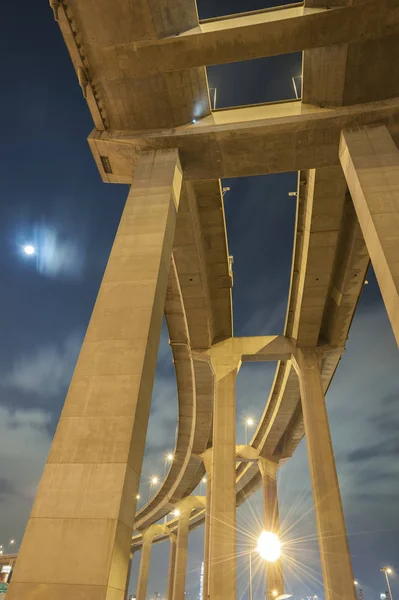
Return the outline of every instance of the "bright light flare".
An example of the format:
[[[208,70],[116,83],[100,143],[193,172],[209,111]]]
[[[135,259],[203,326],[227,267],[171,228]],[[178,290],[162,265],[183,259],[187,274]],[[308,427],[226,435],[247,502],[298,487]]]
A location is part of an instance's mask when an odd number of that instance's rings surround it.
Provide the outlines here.
[[[179,509],[175,509],[173,512],[173,514],[176,518],[177,517],[180,515],[180,511]]]
[[[249,426],[253,426],[254,424],[254,420],[251,418],[247,418],[246,421],[246,425]]]
[[[30,244],[26,244],[25,246],[24,244],[23,250],[25,254],[30,256],[31,255],[35,254],[35,248],[34,246]]]
[[[357,586],[358,585],[358,581],[356,580],[354,580],[354,585]]]
[[[269,562],[273,562],[277,560],[281,555],[281,544],[277,535],[271,532],[263,531],[258,539],[258,543],[257,550],[263,559]]]
[[[159,478],[157,476],[153,476],[152,478],[151,476],[151,484],[154,485],[155,485],[159,482]]]
[[[204,483],[204,485],[207,481],[206,477],[203,477],[202,479],[202,483]]]
[[[174,457],[172,453],[168,453],[166,456],[166,460],[171,462],[171,460],[172,462]]]

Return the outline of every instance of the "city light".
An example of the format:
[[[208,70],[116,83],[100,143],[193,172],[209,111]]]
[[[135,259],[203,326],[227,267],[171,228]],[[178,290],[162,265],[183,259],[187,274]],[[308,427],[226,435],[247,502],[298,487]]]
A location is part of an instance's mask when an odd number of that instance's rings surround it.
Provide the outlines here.
[[[177,517],[180,515],[180,511],[179,509],[176,509],[173,511],[173,515]]]
[[[258,543],[257,550],[262,558],[269,562],[273,562],[277,560],[281,555],[281,544],[277,535],[271,532],[263,531],[258,539]]]
[[[23,246],[23,249],[25,254],[27,255],[31,255],[35,254],[35,248],[33,245],[27,244]]]
[[[254,424],[254,420],[251,418],[247,418],[246,421],[246,425],[249,426],[253,426]]]
[[[172,455],[174,454],[168,453],[166,456],[166,460],[171,461],[173,461],[174,456]]]
[[[151,479],[151,483],[152,485],[156,485],[159,481],[159,478],[156,476],[152,476]]]
[[[15,542],[15,540],[13,539],[10,540],[10,545],[13,545]]]
[[[358,585],[358,581],[356,580],[354,580],[354,585],[357,586]]]

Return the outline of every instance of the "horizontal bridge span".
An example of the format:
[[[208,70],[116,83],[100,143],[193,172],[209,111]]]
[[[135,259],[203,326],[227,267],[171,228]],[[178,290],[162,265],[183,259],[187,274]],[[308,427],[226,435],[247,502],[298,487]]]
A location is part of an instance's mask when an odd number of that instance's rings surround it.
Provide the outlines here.
[[[377,102],[334,108],[322,108],[297,101],[258,105],[218,111],[196,123],[175,128],[151,132],[101,131],[94,130],[89,137],[89,143],[104,181],[116,183],[131,183],[139,153],[146,150],[178,148],[185,176],[189,180],[204,180],[246,176],[311,169],[339,164],[338,149],[341,129],[377,123],[385,124],[393,136],[399,135],[399,98]],[[109,172],[104,172],[104,156],[110,166]]]
[[[341,7],[330,10],[325,8],[307,8],[302,5],[287,5],[270,9],[256,11],[203,21],[193,29],[161,39],[147,40],[125,44],[116,47],[120,63],[131,76],[136,76],[175,71],[196,67],[242,61],[263,57],[278,55],[310,49],[377,38],[399,32],[399,16],[393,17],[390,10],[391,0],[369,0],[359,5]]]

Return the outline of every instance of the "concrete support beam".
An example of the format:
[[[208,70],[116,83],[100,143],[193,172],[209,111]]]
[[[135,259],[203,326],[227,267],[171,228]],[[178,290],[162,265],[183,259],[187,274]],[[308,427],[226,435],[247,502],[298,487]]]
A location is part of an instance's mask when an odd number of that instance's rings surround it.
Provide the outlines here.
[[[191,513],[191,508],[180,513],[177,532],[176,553],[175,572],[174,577],[173,600],[184,600],[185,596],[185,589],[187,565],[188,539],[190,517]]]
[[[175,575],[176,553],[176,536],[171,533],[170,538],[169,568],[168,566],[168,577],[167,596],[167,600],[173,600],[174,581]]]
[[[319,358],[315,350],[297,350],[295,366],[298,373],[300,386],[302,407],[312,486],[321,562],[326,600],[356,600],[356,594],[339,487],[320,372]]]
[[[235,360],[237,364],[241,361],[244,362],[262,362],[267,361],[290,360],[293,350],[293,344],[289,338],[282,336],[275,335],[273,336],[263,336],[235,337],[229,338],[212,346],[211,350],[206,352],[211,356],[213,360],[228,356]],[[229,369],[229,363],[227,363],[225,368]]]
[[[236,421],[235,390],[236,376],[240,365],[228,356],[220,357],[216,356],[211,359],[215,375],[215,396],[213,434],[213,447],[204,454],[204,461],[211,487],[210,508],[209,589],[209,598],[213,600],[234,600],[236,596],[236,448]]]
[[[136,499],[141,471],[172,248],[182,178],[177,151],[144,153],[140,158],[93,312],[25,534],[13,580],[8,593],[9,600],[65,600],[72,594],[90,600],[122,600],[125,592]]]
[[[128,600],[128,593],[130,580],[132,563],[134,554],[134,553],[133,549],[130,553],[129,560],[128,570],[126,580],[125,591],[124,600]]]
[[[150,562],[153,538],[151,533],[145,532],[143,535],[143,540],[141,552],[141,558],[140,565],[136,595],[137,600],[146,600]]]
[[[130,76],[146,76],[150,74],[178,71],[189,68],[227,63],[283,54],[378,37],[399,32],[399,19],[389,11],[390,0],[368,0],[360,6],[350,6],[333,10],[289,5],[202,21],[197,27],[181,34],[170,37],[126,44],[118,48],[119,59]]]
[[[210,457],[204,460],[205,467],[209,466],[207,470],[206,504],[205,522],[204,543],[204,566],[203,589],[203,596],[201,600],[208,600],[209,594],[209,572],[210,550],[210,540],[211,518],[211,502],[212,480],[212,449],[208,449],[205,454]]]
[[[365,241],[376,275],[396,340],[399,346],[399,151],[385,126],[371,126],[342,131],[339,155]]]
[[[379,123],[387,126],[392,136],[399,136],[399,97],[378,102],[333,108],[323,108],[304,104],[300,101],[293,101],[259,105],[217,111],[194,124],[144,133],[120,131],[94,132],[89,136],[89,143],[104,182],[129,183],[133,177],[132,164],[136,163],[138,149],[179,148],[185,178],[192,180],[205,180],[229,177],[237,177],[300,170],[339,165],[338,149],[342,129]],[[104,171],[103,158],[108,157],[110,169]]]
[[[268,531],[280,536],[280,528],[278,502],[276,474],[278,465],[276,463],[260,457],[258,460],[258,464],[262,479],[263,513],[264,530]],[[284,594],[284,583],[281,558],[273,563],[266,561],[266,574],[267,600],[272,600],[277,596]]]

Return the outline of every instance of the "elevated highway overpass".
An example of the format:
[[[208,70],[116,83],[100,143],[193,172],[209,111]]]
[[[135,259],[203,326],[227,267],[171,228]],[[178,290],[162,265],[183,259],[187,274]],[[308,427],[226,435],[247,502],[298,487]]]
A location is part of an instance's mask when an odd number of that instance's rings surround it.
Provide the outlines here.
[[[356,598],[324,401],[324,397],[342,354],[371,257],[393,327],[398,338],[397,216],[399,93],[399,8],[396,0],[325,3],[319,0],[199,22],[195,2],[172,0],[102,0],[50,0],[96,126],[88,140],[103,181],[132,186],[31,517],[9,595],[11,600],[64,600],[70,564],[75,564],[74,583],[83,600],[123,600],[131,550],[143,549],[138,590],[138,600],[144,600],[152,542],[171,538],[169,599],[183,600],[187,531],[205,521],[205,599],[235,598],[235,508],[260,487],[264,490],[265,528],[278,532],[275,480],[279,461],[290,457],[305,434],[307,438],[326,598]],[[228,251],[220,178],[298,170],[297,213],[290,290],[284,336],[233,338],[232,298],[233,273]],[[303,94],[301,100],[211,111],[205,66],[303,50]],[[135,503],[142,461],[162,314],[166,316],[177,379],[179,419],[174,459],[163,484],[151,500],[135,514]],[[279,360],[275,379],[260,422],[248,447],[235,447],[234,379],[242,360]],[[284,590],[279,563],[267,568],[268,598],[274,589]],[[43,553],[35,571],[31,566],[37,544],[51,538],[51,554]],[[207,498],[189,496],[207,471]],[[178,507],[181,515],[160,526],[157,522]],[[335,537],[323,535],[333,529]]]

